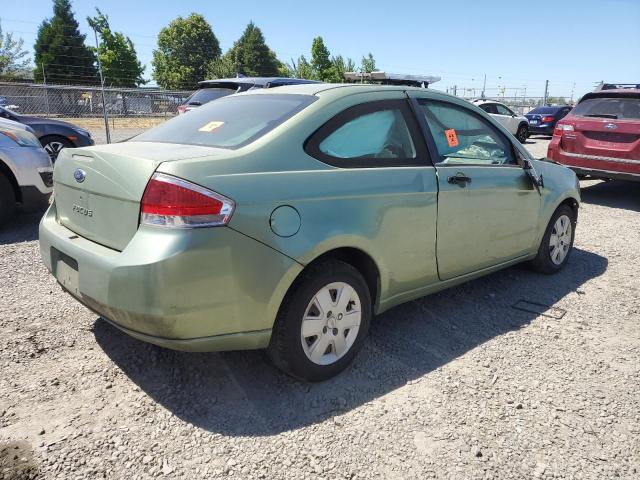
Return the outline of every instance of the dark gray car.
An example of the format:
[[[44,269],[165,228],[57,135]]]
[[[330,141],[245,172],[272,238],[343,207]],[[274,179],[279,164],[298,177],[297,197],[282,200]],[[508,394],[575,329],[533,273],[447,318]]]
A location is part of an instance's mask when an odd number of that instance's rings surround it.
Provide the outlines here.
[[[178,106],[178,113],[181,114],[211,101],[231,94],[259,88],[272,88],[280,86],[291,85],[314,83],[322,83],[317,81],[311,80],[282,77],[239,77],[232,78],[209,80],[198,82],[199,89],[192,93],[182,105]]]
[[[4,107],[0,107],[0,117],[27,125],[32,128],[43,147],[47,152],[54,163],[59,153],[62,148],[69,147],[84,147],[94,145],[94,141],[88,131],[70,123],[62,121],[40,117],[21,115]]]

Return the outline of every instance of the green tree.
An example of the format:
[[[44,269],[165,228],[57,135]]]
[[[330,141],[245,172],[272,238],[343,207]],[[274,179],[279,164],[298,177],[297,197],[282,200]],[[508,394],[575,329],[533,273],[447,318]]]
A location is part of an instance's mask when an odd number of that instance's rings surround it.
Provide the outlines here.
[[[287,70],[285,76],[302,79],[315,80],[319,80],[317,73],[311,64],[303,54],[296,61],[292,59],[290,64],[287,66]]]
[[[193,88],[207,76],[207,68],[214,61],[219,59],[221,51],[218,40],[213,32],[211,27],[201,14],[192,13],[188,18],[177,17],[166,27],[161,30],[158,36],[158,48],[153,51],[153,77],[161,87],[174,89],[181,88]]]
[[[330,53],[321,36],[319,36],[313,39],[311,50],[311,65],[315,72],[317,78],[322,81],[327,82],[334,77],[334,73],[332,70],[332,63],[330,57]]]
[[[366,57],[362,57],[361,63],[361,67],[362,71],[366,73],[370,73],[374,71],[376,71],[376,65],[375,60],[371,52]]]
[[[209,71],[212,76],[220,77],[235,76],[241,74],[248,76],[275,76],[281,73],[282,67],[282,63],[277,59],[275,54],[267,45],[260,29],[252,22],[250,22],[241,36],[234,44],[224,55],[221,59],[212,62],[209,66]]]
[[[326,81],[333,83],[341,83],[345,81],[344,76],[344,72],[351,72],[355,71],[356,67],[355,62],[350,58],[345,59],[340,55],[331,58],[331,74]]]
[[[36,81],[42,81],[44,69],[47,82],[57,82],[83,84],[95,84],[99,82],[93,53],[85,44],[85,35],[80,34],[78,24],[71,9],[70,0],[53,0],[53,6],[54,16],[50,19],[44,20],[39,28],[34,48],[35,52],[34,59],[35,66],[34,73]]]
[[[87,17],[88,24],[96,30],[100,37],[101,41],[98,49],[91,48],[100,60],[106,85],[122,87],[134,87],[146,83],[142,77],[145,67],[139,62],[135,48],[130,38],[119,32],[112,32],[106,15],[96,8],[97,13],[96,17]]]
[[[13,34],[9,33],[3,36],[2,28],[0,24],[0,76],[7,78],[12,78],[23,77],[30,73],[30,60],[27,56],[28,52],[23,49],[24,40],[20,39],[14,39]]]

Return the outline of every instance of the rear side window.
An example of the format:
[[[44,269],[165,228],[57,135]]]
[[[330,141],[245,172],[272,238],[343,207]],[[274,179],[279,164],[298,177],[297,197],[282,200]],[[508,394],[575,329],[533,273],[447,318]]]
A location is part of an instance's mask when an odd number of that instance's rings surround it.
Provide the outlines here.
[[[180,115],[128,141],[137,141],[158,142],[197,145],[234,149],[244,146],[256,140],[275,128],[312,103],[317,98],[309,95],[275,94],[269,95],[248,95],[240,94],[225,97],[193,110],[187,115]]]
[[[625,120],[636,120],[640,119],[640,98],[618,97],[605,97],[601,98],[589,98],[579,103],[571,112],[572,115],[591,117],[598,117]]]
[[[306,143],[305,150],[311,155],[326,163],[347,168],[357,167],[396,166],[400,165],[424,163],[426,149],[416,139],[419,134],[418,127],[405,100],[385,100],[361,104],[350,108],[337,115],[318,130]]]
[[[438,164],[511,165],[517,164],[510,141],[485,120],[468,109],[455,105],[438,101],[418,100],[434,140],[436,148],[440,157]]]
[[[498,114],[498,112],[495,104],[483,104],[479,105],[479,107],[486,112],[490,114]]]
[[[498,114],[503,115],[513,115],[513,113],[510,109],[505,106],[500,104],[496,104],[496,109]]]

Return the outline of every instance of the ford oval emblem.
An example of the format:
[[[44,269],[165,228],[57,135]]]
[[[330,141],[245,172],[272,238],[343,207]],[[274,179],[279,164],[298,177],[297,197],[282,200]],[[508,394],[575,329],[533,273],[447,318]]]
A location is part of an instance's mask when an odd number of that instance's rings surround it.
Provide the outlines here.
[[[85,182],[84,181],[86,177],[86,172],[79,168],[75,170],[73,175],[75,180],[79,183]]]
[[[613,130],[617,128],[617,125],[612,123],[609,123],[605,125],[605,128],[610,129],[608,130]]]

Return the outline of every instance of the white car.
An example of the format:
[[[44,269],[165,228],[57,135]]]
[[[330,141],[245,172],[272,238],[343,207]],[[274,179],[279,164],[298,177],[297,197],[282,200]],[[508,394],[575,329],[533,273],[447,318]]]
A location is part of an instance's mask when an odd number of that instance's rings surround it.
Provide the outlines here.
[[[494,100],[482,99],[478,99],[471,102],[486,112],[493,117],[512,133],[521,143],[525,142],[529,135],[528,125],[528,121],[526,117],[518,115],[505,105]]]
[[[0,226],[11,217],[19,206],[25,211],[35,211],[46,207],[53,188],[53,182],[52,175],[53,169],[50,157],[43,148],[31,127],[5,119],[0,119]]]

